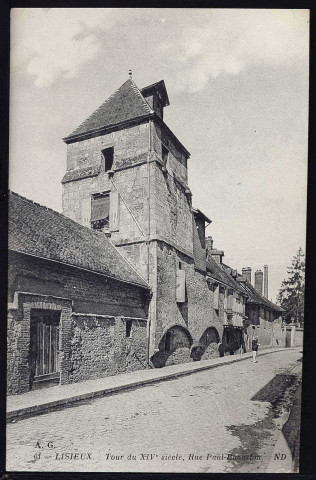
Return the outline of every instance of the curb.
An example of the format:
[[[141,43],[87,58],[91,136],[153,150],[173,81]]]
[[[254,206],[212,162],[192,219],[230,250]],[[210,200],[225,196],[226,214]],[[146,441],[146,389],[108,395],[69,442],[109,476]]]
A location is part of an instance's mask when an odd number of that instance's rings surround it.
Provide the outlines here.
[[[111,387],[103,388],[82,394],[76,395],[61,399],[36,405],[21,408],[7,412],[6,419],[8,424],[15,420],[21,420],[27,418],[73,406],[87,400],[119,393],[123,391],[131,390],[151,383],[155,383],[177,378],[206,370],[249,359],[252,357],[252,353],[247,353],[240,356],[223,357],[224,361],[223,360],[217,363],[196,366],[195,368],[190,368],[177,372],[166,372],[156,377],[132,381],[124,384]],[[260,351],[260,356],[287,350],[291,350],[302,347],[293,347],[291,348],[279,348],[267,351],[263,350]],[[192,365],[191,363],[187,365]]]

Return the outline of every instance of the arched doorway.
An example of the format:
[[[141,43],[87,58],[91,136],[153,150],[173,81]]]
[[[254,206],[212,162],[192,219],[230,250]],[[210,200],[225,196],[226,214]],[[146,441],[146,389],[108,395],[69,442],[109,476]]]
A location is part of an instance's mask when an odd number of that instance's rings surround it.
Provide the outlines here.
[[[192,337],[189,331],[180,325],[175,325],[167,330],[162,337],[158,345],[159,350],[151,359],[152,362],[155,368],[159,368],[165,366],[183,363],[191,361],[190,356],[190,348],[193,342]]]
[[[215,327],[208,327],[204,332],[202,336],[201,337],[199,342],[203,349],[202,352],[201,358],[206,359],[219,357],[218,345],[219,343],[219,336],[218,332]]]

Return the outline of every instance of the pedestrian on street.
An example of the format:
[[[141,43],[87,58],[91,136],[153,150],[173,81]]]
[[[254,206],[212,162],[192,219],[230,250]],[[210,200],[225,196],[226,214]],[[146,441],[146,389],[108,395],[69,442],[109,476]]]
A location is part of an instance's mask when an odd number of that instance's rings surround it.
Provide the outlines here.
[[[258,342],[258,337],[254,337],[252,341],[252,347],[253,359],[253,363],[257,363],[257,357],[258,347],[260,344]]]

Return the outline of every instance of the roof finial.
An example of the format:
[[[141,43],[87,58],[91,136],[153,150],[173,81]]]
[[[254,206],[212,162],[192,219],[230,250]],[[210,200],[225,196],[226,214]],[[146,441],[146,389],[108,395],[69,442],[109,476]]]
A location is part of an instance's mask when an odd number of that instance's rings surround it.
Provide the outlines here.
[[[130,68],[129,72],[129,76],[131,80],[132,78],[132,71]]]

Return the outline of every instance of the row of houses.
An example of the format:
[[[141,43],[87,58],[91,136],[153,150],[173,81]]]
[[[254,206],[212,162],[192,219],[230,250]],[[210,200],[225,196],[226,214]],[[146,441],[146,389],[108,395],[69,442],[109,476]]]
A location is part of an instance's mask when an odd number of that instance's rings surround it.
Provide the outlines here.
[[[241,274],[223,262],[224,252],[214,248],[212,237],[206,237],[205,227],[212,222],[204,213],[192,206],[192,196],[188,183],[187,164],[190,154],[165,123],[163,117],[164,108],[170,103],[163,80],[139,90],[131,77],[65,140],[67,147],[67,170],[63,178],[63,215],[11,192],[9,202],[9,291],[8,324],[8,393],[15,394],[60,383],[65,384],[145,368],[157,368],[176,363],[200,360],[249,350],[252,337],[257,335],[262,346],[286,344],[286,333],[282,325],[282,309],[267,299],[267,274],[262,293],[262,272],[255,272],[255,287],[251,282],[251,269],[243,269]]]

